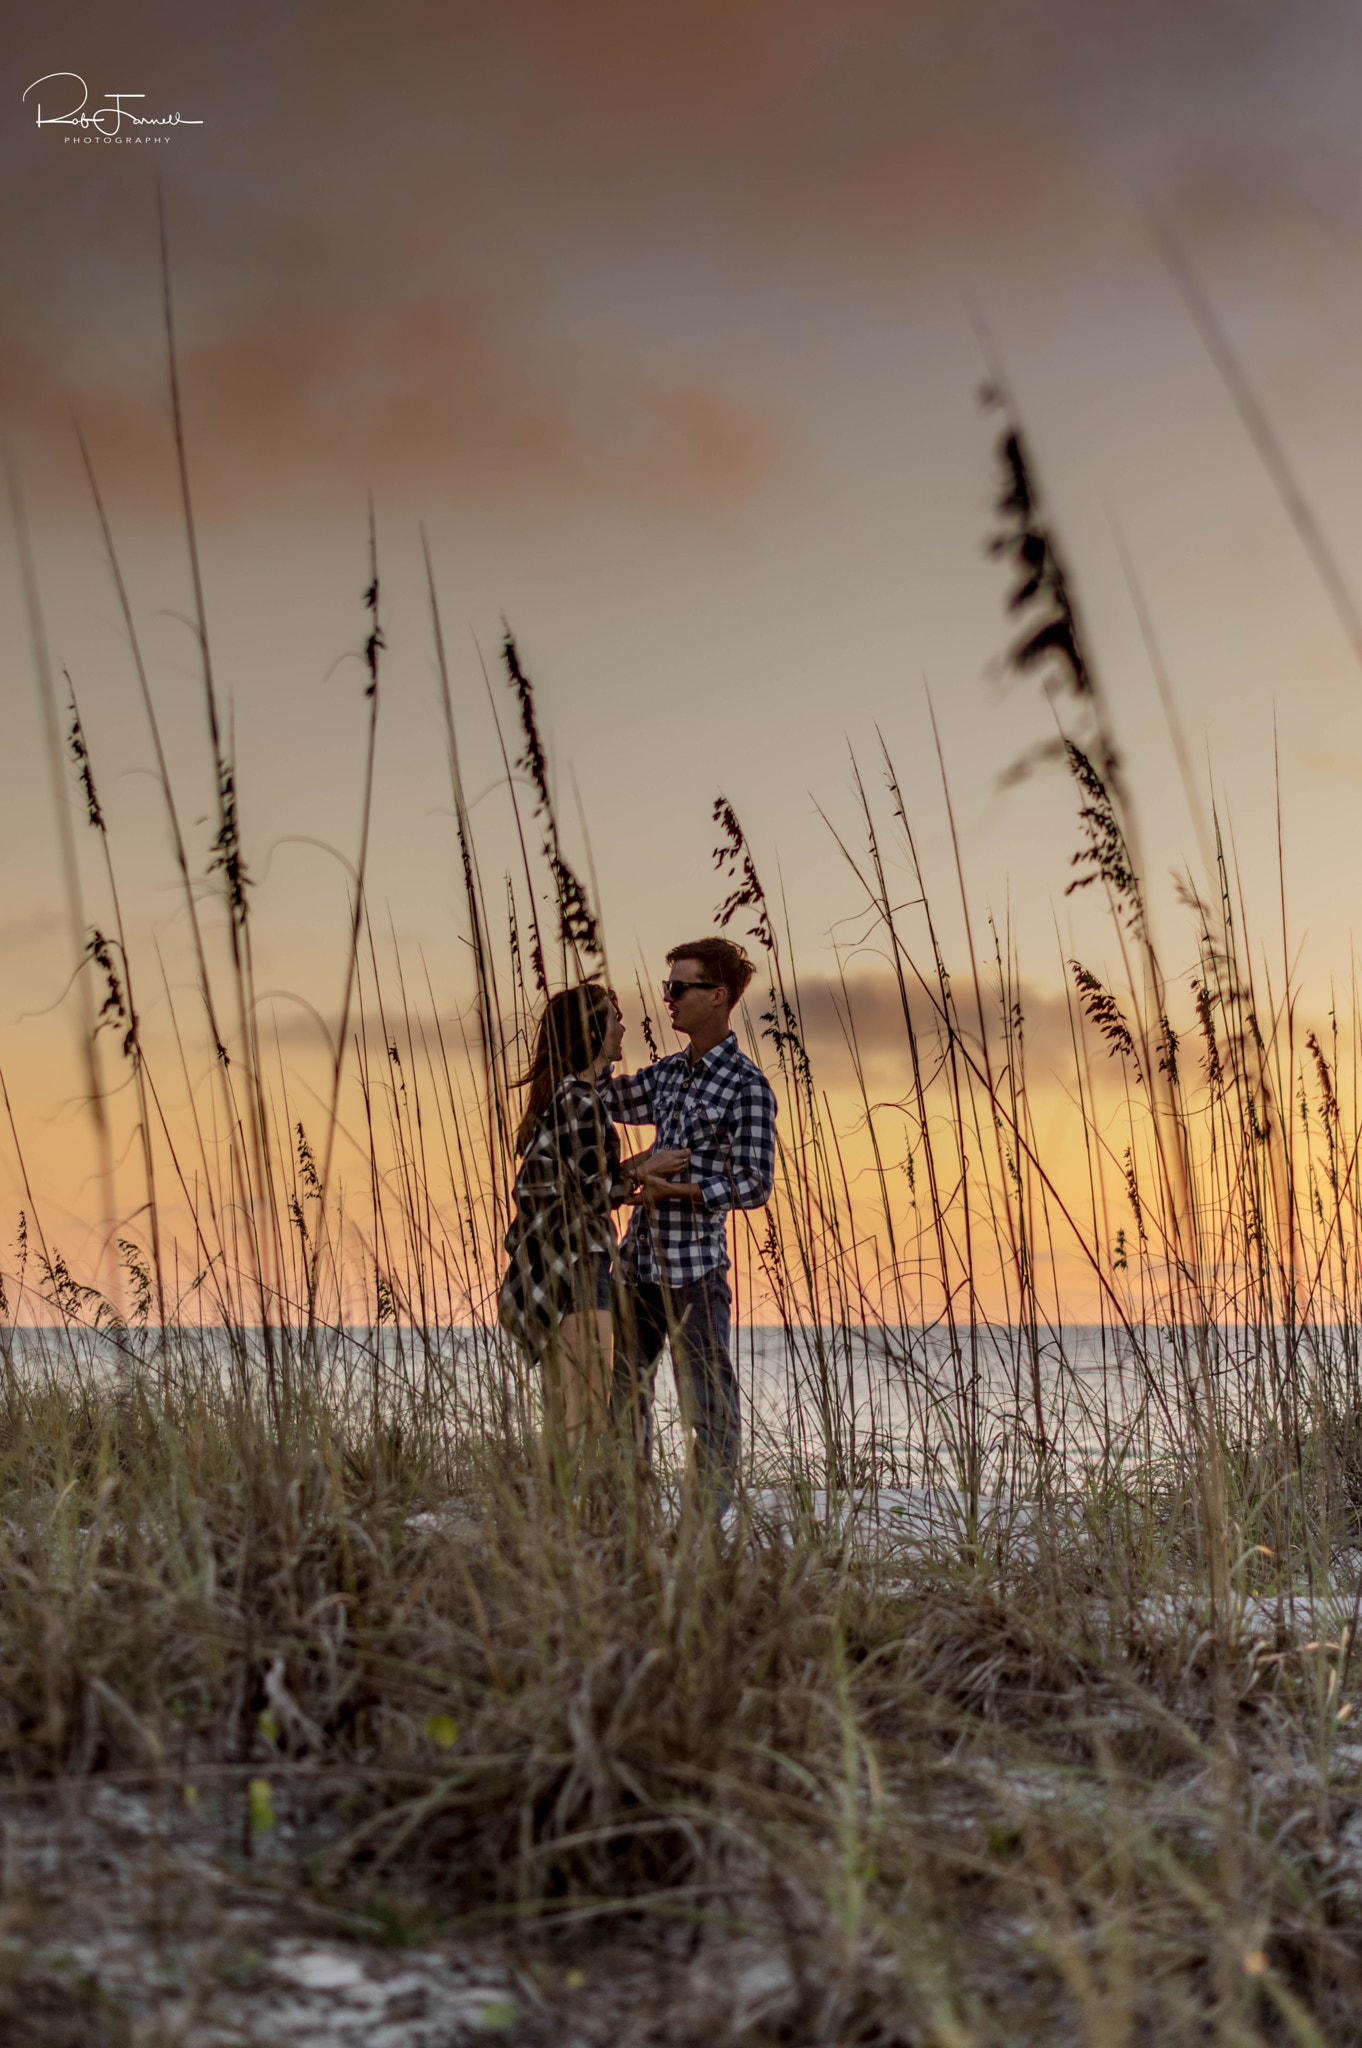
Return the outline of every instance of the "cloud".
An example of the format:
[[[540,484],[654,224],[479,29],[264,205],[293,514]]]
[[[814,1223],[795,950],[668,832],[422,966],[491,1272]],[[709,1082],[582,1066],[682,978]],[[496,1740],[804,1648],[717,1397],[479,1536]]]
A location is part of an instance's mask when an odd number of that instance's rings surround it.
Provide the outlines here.
[[[1023,263],[1037,236],[1067,234],[1089,207],[1094,165],[1122,137],[1157,138],[1164,158],[1238,162],[1246,146],[1238,109],[1317,71],[1330,25],[1305,33],[1264,3],[1044,0],[1002,11],[982,0],[709,0],[685,9],[513,0],[497,9],[415,0],[374,11],[354,0],[282,10],[243,6],[220,20],[146,1],[117,15],[84,3],[63,10],[61,44],[29,22],[11,48],[0,169],[14,198],[0,232],[9,288],[0,356],[9,411],[58,435],[74,402],[122,486],[151,503],[163,487],[165,418],[152,179],[142,158],[74,149],[18,120],[21,87],[57,64],[79,66],[95,97],[134,76],[150,107],[196,108],[204,127],[174,135],[163,161],[184,352],[184,379],[206,509],[235,510],[269,492],[413,486],[470,500],[579,497],[705,513],[808,478],[799,431],[770,399],[688,354],[630,336],[627,276],[704,253],[696,284],[714,325],[719,251],[753,273],[836,265],[856,251],[882,281],[942,252],[1010,251]]]
[[[911,1084],[911,1060],[899,986],[891,971],[864,969],[849,976],[845,986],[823,980],[801,985],[799,1009],[811,1058],[848,1067],[851,1056],[849,1040],[854,1039],[857,1055],[878,1083],[890,1069],[901,1073],[904,1092]],[[1024,1052],[1032,1077],[1062,1071],[1072,1060],[1072,1041],[1066,995],[1023,983],[1016,995],[1022,1018]],[[927,1074],[938,1066],[943,1035],[938,1007],[918,983],[909,989],[909,1016]],[[974,1052],[979,1051],[978,1012],[968,977],[952,981],[959,1021]],[[984,987],[984,1022],[991,1056],[996,1062],[1003,1046],[1002,1019],[996,989]]]
[[[864,969],[849,976],[845,984],[814,978],[798,985],[798,1010],[804,1038],[816,1071],[851,1071],[847,1019],[862,1063],[881,1080],[888,1069],[901,1073],[905,1090],[912,1076],[899,987],[889,969]],[[1073,1055],[1066,995],[1024,984],[1019,993],[1026,1056],[1035,1074],[1063,1068]],[[918,985],[910,991],[909,1014],[927,1072],[938,1065],[941,1034],[939,1014],[932,999]],[[465,1011],[444,1013],[437,1024],[427,1012],[413,1013],[411,1027],[418,1046],[423,1032],[433,1045],[439,1030],[449,1045],[477,1043],[476,1010],[470,1005]],[[316,1018],[283,1001],[271,1010],[270,1037],[277,1029],[281,1044],[299,1049],[314,1048],[323,1043]],[[637,1000],[628,985],[620,990],[628,1028],[630,1066],[645,1059]],[[978,1049],[977,1011],[967,980],[954,983],[960,1025],[973,1051]],[[990,1053],[996,1059],[1004,1037],[996,992],[984,988],[984,1006]],[[755,983],[747,1005],[757,1025],[767,1005],[764,991]],[[371,1017],[365,1029],[370,1049],[382,1052],[386,1043],[379,1023]]]
[[[633,366],[576,349],[555,354],[516,325],[512,300],[400,301],[337,320],[332,291],[304,292],[281,283],[186,337],[180,351],[186,423],[201,506],[209,515],[236,512],[292,490],[327,493],[338,484],[493,503],[525,497],[612,499],[688,512],[729,512],[803,467],[799,433],[774,407],[700,375],[644,375]],[[139,362],[119,384],[86,354],[56,359],[10,327],[0,330],[0,367],[33,456],[70,440],[70,414],[78,416],[101,469],[125,503],[173,504],[163,363]]]

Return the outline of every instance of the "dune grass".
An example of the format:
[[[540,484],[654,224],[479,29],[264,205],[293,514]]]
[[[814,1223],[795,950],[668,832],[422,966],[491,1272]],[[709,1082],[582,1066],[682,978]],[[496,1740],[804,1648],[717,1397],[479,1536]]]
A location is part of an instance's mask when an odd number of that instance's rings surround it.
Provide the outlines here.
[[[756,1936],[787,1967],[778,2001],[746,2039],[982,2042],[1355,2038],[1362,1921],[1362,1744],[1338,1710],[1349,1641],[1338,1601],[1249,1613],[1242,1565],[1239,1613],[1210,1630],[1204,1574],[1181,1540],[1178,1502],[1148,1524],[1130,1503],[1087,1498],[972,1557],[962,1541],[906,1545],[756,1516],[726,1534],[609,1469],[562,1477],[499,1446],[465,1454],[459,1469],[352,1429],[326,1407],[297,1411],[287,1427],[188,1372],[174,1389],[75,1394],[62,1377],[9,1397],[0,1456],[0,1582],[4,1589],[0,1724],[11,1798],[100,1776],[172,1809],[199,1802],[225,1854],[274,1883],[378,1924],[396,1911],[574,1958],[623,1926],[643,1944],[688,1928],[697,1943]]]

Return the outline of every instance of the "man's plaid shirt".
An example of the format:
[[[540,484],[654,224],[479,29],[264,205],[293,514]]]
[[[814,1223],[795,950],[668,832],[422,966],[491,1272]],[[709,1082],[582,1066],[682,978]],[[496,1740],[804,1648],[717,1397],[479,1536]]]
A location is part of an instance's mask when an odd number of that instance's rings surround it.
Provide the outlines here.
[[[621,1269],[626,1280],[661,1281],[675,1286],[727,1266],[726,1217],[730,1208],[761,1208],[770,1198],[774,1181],[776,1100],[770,1084],[731,1034],[692,1064],[686,1052],[669,1055],[637,1073],[600,1081],[598,1090],[607,1114],[621,1123],[655,1125],[658,1149],[689,1148],[691,1165],[678,1178],[701,1187],[703,1201],[661,1200],[651,1209],[638,1205],[621,1247]]]

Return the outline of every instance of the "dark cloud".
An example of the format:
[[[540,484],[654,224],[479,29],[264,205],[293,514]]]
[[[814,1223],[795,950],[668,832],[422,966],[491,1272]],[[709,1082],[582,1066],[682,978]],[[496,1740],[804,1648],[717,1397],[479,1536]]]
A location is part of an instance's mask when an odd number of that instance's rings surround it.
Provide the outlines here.
[[[798,1002],[806,1040],[813,1059],[849,1067],[852,1042],[866,1071],[881,1083],[897,1068],[905,1091],[911,1082],[911,1065],[900,989],[890,970],[861,970],[848,977],[845,986],[825,981],[801,984]],[[1064,993],[1047,992],[1025,983],[1016,994],[1021,1010],[1025,1057],[1034,1079],[1072,1065],[1072,1042],[1068,1006]],[[944,1036],[937,1004],[916,982],[909,989],[909,1014],[924,1062],[934,1070]],[[958,979],[952,986],[960,1024],[974,1049],[979,1043],[978,1010],[970,981]],[[983,989],[984,1027],[988,1034],[990,1054],[996,1058],[1003,1039],[1001,1009],[996,985]]]
[[[337,484],[495,501],[531,491],[549,499],[609,497],[700,512],[740,504],[778,477],[799,474],[798,433],[773,409],[700,376],[657,376],[580,354],[556,359],[489,300],[439,304],[411,299],[358,312],[341,326],[329,293],[305,293],[280,282],[267,297],[249,300],[210,330],[202,324],[180,350],[185,410],[203,509],[210,514],[253,508],[282,489],[326,493]],[[165,503],[168,455],[164,365],[153,359],[119,385],[80,363],[62,366],[12,332],[0,334],[0,356],[22,396],[24,439],[37,448],[68,434],[72,410],[125,502]]]
[[[866,1072],[877,1085],[898,1083],[905,1093],[912,1077],[899,987],[890,971],[861,969],[842,983],[815,979],[798,984],[798,1011],[805,1041],[817,1073],[824,1081],[845,1081],[851,1074],[851,1040]],[[1038,1080],[1072,1066],[1072,1045],[1065,995],[1023,984],[1020,993],[1025,1052],[1032,1078]],[[273,1006],[270,1036],[277,1030],[281,1044],[299,1051],[321,1047],[323,1038],[317,1020],[285,1000]],[[910,993],[910,1015],[926,1071],[936,1070],[942,1037],[939,1014],[931,998],[918,986]],[[442,1014],[438,1026],[449,1046],[477,1044],[476,1012]],[[645,1061],[638,1006],[631,989],[621,988],[628,1036],[627,1065]],[[960,1024],[972,1049],[979,1048],[978,1015],[968,983],[955,984]],[[984,988],[984,1009],[990,1054],[997,1060],[1003,1039],[997,989]],[[434,1046],[437,1026],[428,1014],[413,1015],[411,1027],[418,1049],[423,1031]],[[379,1024],[371,1017],[366,1027],[369,1050],[381,1055],[386,1044]],[[747,1005],[758,1027],[767,1002],[756,984]]]
[[[511,0],[494,10],[457,4],[242,6],[222,15],[143,2],[115,12],[80,3],[28,20],[12,39],[0,89],[0,169],[12,198],[0,235],[10,286],[0,360],[9,414],[55,433],[76,402],[131,491],[142,493],[164,423],[151,158],[132,150],[76,147],[31,125],[21,92],[47,70],[77,68],[96,97],[134,82],[148,107],[200,115],[157,156],[170,216],[185,350],[185,379],[210,501],[222,510],[298,484],[417,484],[478,500],[494,493],[604,496],[701,512],[788,482],[802,467],[798,435],[765,396],[686,362],[643,368],[613,318],[631,259],[722,248],[761,272],[863,252],[883,276],[936,251],[1024,251],[1083,219],[1097,162],[1137,167],[1153,138],[1168,176],[1183,162],[1186,191],[1213,189],[1217,149],[1239,170],[1274,105],[1303,121],[1305,85],[1348,46],[1347,17],[1326,6],[1306,25],[1262,0],[1124,0],[1080,6],[1077,0],[849,0],[835,11],[808,0],[708,0],[686,9],[640,8],[620,0]],[[1245,108],[1266,117],[1246,136]]]

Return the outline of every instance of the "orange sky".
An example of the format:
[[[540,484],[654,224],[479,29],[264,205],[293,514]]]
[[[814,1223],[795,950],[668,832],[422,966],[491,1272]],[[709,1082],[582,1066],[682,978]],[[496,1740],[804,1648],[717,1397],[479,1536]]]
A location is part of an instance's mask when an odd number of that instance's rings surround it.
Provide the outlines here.
[[[1356,94],[1362,27],[1342,4],[1295,12],[1244,2],[726,4],[674,11],[607,5],[46,8],[19,27],[2,60],[0,390],[32,522],[49,642],[80,691],[141,972],[148,1031],[171,1044],[154,943],[177,996],[192,984],[135,685],[69,424],[79,414],[115,523],[196,859],[205,866],[214,827],[164,384],[153,171],[165,192],[210,633],[237,749],[261,978],[304,1065],[308,1009],[336,1016],[346,908],[362,765],[366,492],[375,493],[386,640],[370,904],[451,1012],[470,989],[417,532],[426,524],[441,592],[469,794],[490,873],[514,852],[475,640],[492,663],[505,614],[539,686],[567,832],[580,862],[579,793],[615,959],[647,961],[714,914],[710,803],[722,787],[788,906],[796,954],[812,986],[833,976],[838,945],[879,1001],[858,892],[815,808],[855,835],[848,746],[875,776],[877,727],[898,762],[947,942],[960,955],[957,889],[923,687],[936,702],[974,916],[1012,917],[1029,986],[1053,1005],[1067,953],[1112,963],[1098,907],[1063,895],[1076,836],[1068,788],[1044,777],[1000,795],[998,776],[1052,727],[1037,690],[1000,684],[1003,577],[983,556],[994,472],[972,308],[984,317],[1007,367],[1079,586],[1130,763],[1165,958],[1182,970],[1195,954],[1166,873],[1196,855],[1196,838],[1112,535],[1119,521],[1155,619],[1189,743],[1233,818],[1249,906],[1280,962],[1272,749],[1278,720],[1290,936],[1316,1014],[1348,978],[1362,714],[1355,659],[1150,240],[1150,212],[1174,225],[1239,347],[1347,573],[1362,541],[1352,340],[1362,308]],[[92,1156],[73,1102],[71,951],[13,548],[0,575],[7,741],[0,764],[1,1055],[35,1176],[58,1215],[86,1216]],[[57,70],[202,122],[153,145],[82,143],[37,125],[23,88]],[[94,847],[81,837],[93,918],[104,918]],[[19,1184],[0,1132],[8,1200]]]

